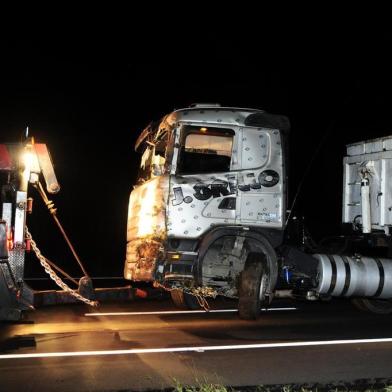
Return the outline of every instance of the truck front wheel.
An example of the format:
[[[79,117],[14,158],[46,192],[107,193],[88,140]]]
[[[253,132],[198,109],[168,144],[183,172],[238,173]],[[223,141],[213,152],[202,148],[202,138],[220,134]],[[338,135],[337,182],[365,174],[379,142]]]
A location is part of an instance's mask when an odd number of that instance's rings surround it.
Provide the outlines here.
[[[261,311],[261,307],[267,305],[269,301],[266,295],[267,289],[269,282],[269,276],[264,255],[260,253],[250,253],[247,258],[245,264],[244,269],[241,273],[240,278],[238,310],[240,319],[254,320],[258,318]]]
[[[391,314],[392,312],[392,300],[371,299],[363,298],[358,298],[360,299],[355,299],[352,301],[353,303],[359,310],[366,311],[377,314]]]

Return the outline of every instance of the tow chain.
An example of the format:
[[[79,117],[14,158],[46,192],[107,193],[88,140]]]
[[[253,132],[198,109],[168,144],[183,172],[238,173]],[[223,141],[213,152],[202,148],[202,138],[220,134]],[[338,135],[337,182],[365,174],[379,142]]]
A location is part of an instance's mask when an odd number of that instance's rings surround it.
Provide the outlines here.
[[[165,286],[157,282],[154,282],[154,287],[161,288],[168,292],[175,290],[180,290],[184,293],[189,294],[197,298],[198,303],[202,309],[209,313],[210,307],[206,297],[210,297],[214,298],[218,295],[217,291],[210,287],[199,287],[190,289],[184,288],[175,287],[171,288]]]
[[[78,293],[77,291],[71,288],[64,282],[62,280],[51,267],[47,262],[45,256],[43,256],[27,227],[25,229],[26,234],[26,238],[30,241],[31,246],[35,254],[45,271],[56,284],[62,289],[77,299],[89,305],[95,307],[99,305],[98,301],[94,301],[87,298]]]
[[[201,308],[202,307],[207,313],[210,309],[210,307],[206,297],[209,297],[216,298],[217,294],[218,295],[217,291],[210,287],[198,287],[196,288],[192,288],[190,292],[187,292],[190,294],[196,297],[197,300]]]

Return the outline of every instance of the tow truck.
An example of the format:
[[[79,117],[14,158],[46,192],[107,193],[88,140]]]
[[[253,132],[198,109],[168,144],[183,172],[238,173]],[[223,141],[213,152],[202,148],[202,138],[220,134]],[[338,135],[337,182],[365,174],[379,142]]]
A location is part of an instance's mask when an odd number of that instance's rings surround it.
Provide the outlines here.
[[[16,143],[0,144],[0,179],[1,189],[0,208],[1,212],[0,219],[0,320],[17,321],[23,317],[23,312],[42,305],[53,305],[81,301],[91,306],[98,306],[98,300],[115,299],[132,299],[135,293],[131,286],[94,289],[91,279],[86,269],[59,219],[54,202],[47,196],[57,194],[60,190],[48,147],[43,143],[36,143],[33,138],[27,136],[23,142]],[[30,194],[31,188],[36,188],[36,192],[42,199],[80,268],[83,276],[77,280],[43,254],[35,241],[27,226],[28,216],[33,211],[33,199]],[[25,267],[26,253],[33,251],[36,257],[45,271],[61,290],[33,290],[25,281]],[[41,183],[43,178],[46,186]]]
[[[127,280],[148,282],[169,291],[175,304],[184,308],[208,307],[208,298],[220,295],[238,299],[238,313],[242,319],[257,319],[261,308],[269,306],[274,298],[286,297],[303,300],[327,300],[337,296],[349,299],[360,309],[378,313],[392,313],[392,258],[373,256],[379,250],[381,255],[391,254],[392,200],[392,136],[347,145],[347,154],[343,162],[343,196],[342,221],[349,229],[349,234],[336,236],[347,245],[336,252],[320,252],[320,248],[309,246],[305,249],[288,245],[286,235],[290,214],[287,204],[287,153],[290,124],[287,117],[256,109],[223,107],[218,104],[196,104],[190,107],[175,111],[148,125],[137,139],[135,149],[142,153],[137,183],[130,195],[127,230],[127,244],[124,276]]]

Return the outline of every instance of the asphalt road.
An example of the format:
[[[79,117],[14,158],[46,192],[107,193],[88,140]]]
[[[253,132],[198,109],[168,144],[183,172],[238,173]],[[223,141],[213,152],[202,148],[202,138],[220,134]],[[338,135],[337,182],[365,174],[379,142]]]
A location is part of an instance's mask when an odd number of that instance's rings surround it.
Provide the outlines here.
[[[355,310],[349,302],[315,303],[275,302],[272,307],[279,309],[264,312],[257,322],[239,320],[236,313],[230,310],[235,303],[218,301],[211,307],[227,310],[223,312],[197,313],[169,313],[176,310],[169,301],[138,300],[134,302],[102,305],[98,310],[81,305],[71,305],[42,308],[29,314],[22,324],[0,324],[0,391],[105,391],[158,389],[173,386],[176,379],[183,384],[196,384],[200,382],[220,383],[233,386],[287,383],[352,381],[367,378],[392,378],[392,317],[372,315]],[[92,311],[102,314],[93,316]]]

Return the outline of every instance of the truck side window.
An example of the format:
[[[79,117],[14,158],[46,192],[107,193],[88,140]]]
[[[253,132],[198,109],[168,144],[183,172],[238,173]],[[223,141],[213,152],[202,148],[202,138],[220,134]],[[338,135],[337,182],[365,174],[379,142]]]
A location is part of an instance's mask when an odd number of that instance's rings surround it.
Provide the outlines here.
[[[184,127],[182,135],[182,140],[179,161],[179,173],[186,174],[225,172],[230,171],[230,166],[231,160],[234,131],[229,129],[200,127]]]

